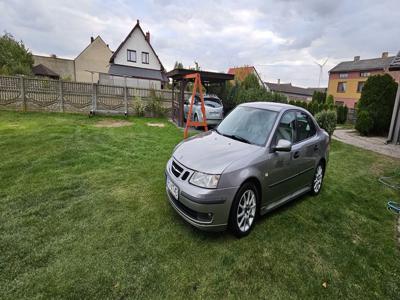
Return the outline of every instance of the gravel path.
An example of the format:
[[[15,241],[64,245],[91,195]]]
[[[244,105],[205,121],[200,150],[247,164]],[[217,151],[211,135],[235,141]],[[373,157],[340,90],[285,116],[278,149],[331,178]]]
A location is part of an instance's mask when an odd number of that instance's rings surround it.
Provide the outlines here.
[[[369,150],[392,157],[400,159],[400,145],[386,144],[385,145],[386,139],[385,137],[368,137],[360,136],[356,130],[352,129],[336,129],[333,134],[333,139],[365,149]]]

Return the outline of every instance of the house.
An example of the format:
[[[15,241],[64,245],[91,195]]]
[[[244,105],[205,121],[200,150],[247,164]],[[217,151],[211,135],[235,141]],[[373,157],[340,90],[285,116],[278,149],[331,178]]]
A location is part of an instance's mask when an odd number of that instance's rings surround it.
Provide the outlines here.
[[[345,105],[350,108],[354,108],[361,95],[361,92],[364,85],[369,76],[388,73],[397,81],[399,82],[400,76],[400,71],[390,71],[389,67],[394,58],[393,56],[389,56],[387,52],[383,52],[381,58],[364,59],[360,59],[360,56],[355,56],[353,60],[341,62],[329,71],[328,95],[333,95],[336,105]]]
[[[83,82],[93,82],[97,83],[99,79],[99,73],[104,72],[108,72],[109,64],[109,60],[112,55],[112,51],[99,35],[95,39],[91,37],[90,42],[86,48],[74,59],[70,59],[60,58],[55,55],[47,56],[33,55],[34,63],[33,74],[41,76],[46,76],[37,72],[51,72],[52,76],[47,76],[53,78],[70,79],[68,80]]]
[[[260,85],[264,87],[264,83],[259,74],[254,66],[245,66],[241,67],[237,67],[229,68],[227,72],[227,73],[235,76],[234,79],[240,82],[242,82],[248,75],[253,74],[257,77],[258,80]]]
[[[36,76],[40,77],[44,77],[53,79],[58,80],[60,76],[56,73],[40,63],[32,68],[32,73]]]
[[[140,88],[150,88],[159,89],[163,88],[168,79],[165,74],[165,70],[159,58],[151,44],[150,39],[150,32],[144,33],[139,23],[138,19],[136,24],[111,57],[109,61],[110,65],[108,72],[100,74],[100,83],[106,84],[123,85]]]
[[[277,83],[267,82],[265,82],[265,85],[269,91],[282,94],[286,96],[289,100],[295,100],[310,101],[312,100],[312,96],[314,91],[309,89],[296,86],[294,86],[290,83],[280,83],[279,79]]]

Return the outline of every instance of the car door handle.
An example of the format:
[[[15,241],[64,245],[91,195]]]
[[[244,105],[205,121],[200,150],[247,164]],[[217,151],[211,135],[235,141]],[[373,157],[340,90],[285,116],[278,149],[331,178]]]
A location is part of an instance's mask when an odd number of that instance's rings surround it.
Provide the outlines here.
[[[293,158],[294,157],[296,160],[300,155],[299,151],[298,151],[294,152]]]
[[[318,151],[319,149],[319,147],[317,143],[315,146],[314,144],[314,151]]]

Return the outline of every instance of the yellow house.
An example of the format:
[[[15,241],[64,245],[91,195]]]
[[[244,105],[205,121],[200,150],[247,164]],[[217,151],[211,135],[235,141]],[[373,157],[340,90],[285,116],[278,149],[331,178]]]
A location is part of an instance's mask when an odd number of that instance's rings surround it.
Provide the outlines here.
[[[342,62],[329,71],[329,80],[327,94],[333,96],[336,104],[339,105],[345,105],[350,108],[354,108],[361,95],[361,92],[364,85],[369,76],[380,74],[388,73],[397,81],[399,81],[400,76],[399,72],[389,71],[389,67],[395,56],[388,56],[388,52],[383,52],[380,58],[367,59],[361,60],[359,56],[355,56],[353,61],[348,61]]]

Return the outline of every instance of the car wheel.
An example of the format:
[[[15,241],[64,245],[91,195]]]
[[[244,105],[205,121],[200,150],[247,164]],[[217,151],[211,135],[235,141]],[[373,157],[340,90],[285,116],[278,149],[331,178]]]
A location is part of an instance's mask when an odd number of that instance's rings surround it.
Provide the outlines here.
[[[245,183],[239,190],[235,197],[233,204],[232,204],[229,221],[229,226],[234,235],[240,238],[248,235],[254,226],[256,217],[258,210],[258,195],[257,190],[254,184],[250,183]]]
[[[322,186],[324,175],[324,167],[322,163],[319,163],[315,170],[314,176],[313,179],[311,186],[311,194],[313,195],[317,195],[320,193]]]

